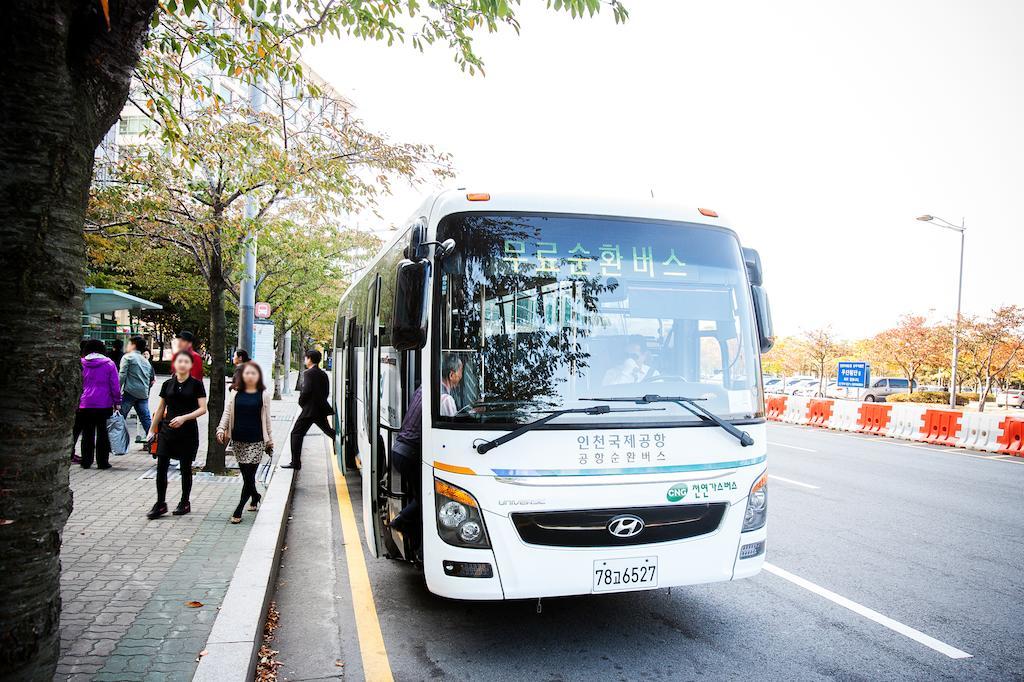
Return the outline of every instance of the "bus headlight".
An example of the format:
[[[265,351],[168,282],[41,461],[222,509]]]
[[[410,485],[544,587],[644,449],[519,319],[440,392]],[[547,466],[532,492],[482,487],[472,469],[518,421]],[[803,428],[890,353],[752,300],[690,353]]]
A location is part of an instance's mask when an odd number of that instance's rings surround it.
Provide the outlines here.
[[[768,496],[767,498],[767,472],[754,483],[748,495],[741,533],[759,529],[766,524]]]
[[[463,489],[435,477],[434,484],[436,517],[439,537],[446,543],[454,546],[476,548],[490,548],[481,511],[474,497]]]

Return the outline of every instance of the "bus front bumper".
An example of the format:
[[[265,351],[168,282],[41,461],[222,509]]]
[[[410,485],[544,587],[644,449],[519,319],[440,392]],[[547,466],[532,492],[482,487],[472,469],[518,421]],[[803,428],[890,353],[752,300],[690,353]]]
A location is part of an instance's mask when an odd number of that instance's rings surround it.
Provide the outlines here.
[[[522,539],[510,516],[484,510],[484,516],[492,549],[469,549],[447,545],[427,526],[424,555],[426,582],[431,592],[449,598],[475,600],[524,599],[661,588],[731,580],[757,575],[764,562],[767,526],[741,534],[746,499],[730,504],[716,530],[699,536],[674,541],[630,546],[582,547],[559,547],[529,544]],[[652,582],[598,586],[595,582],[595,574],[603,568],[656,564],[656,579]]]

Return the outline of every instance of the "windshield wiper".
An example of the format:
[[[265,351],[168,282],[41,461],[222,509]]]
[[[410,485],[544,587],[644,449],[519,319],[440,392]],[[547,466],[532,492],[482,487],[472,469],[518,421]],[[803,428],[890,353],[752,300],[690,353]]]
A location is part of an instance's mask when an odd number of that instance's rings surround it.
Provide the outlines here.
[[[474,446],[478,454],[483,454],[528,432],[551,421],[560,416],[567,414],[577,414],[598,415],[616,412],[663,411],[663,408],[612,408],[605,405],[591,407],[579,408],[569,408],[554,410],[544,417],[523,425],[512,431],[496,439],[479,443]]]
[[[663,396],[656,394],[647,394],[642,396],[630,397],[583,398],[579,400],[607,402],[631,402],[637,404],[649,404],[663,402],[669,402],[676,403],[696,416],[706,422],[714,423],[739,440],[741,446],[746,447],[754,444],[753,438],[747,433],[739,429],[732,424],[704,408],[699,402],[705,400],[704,398],[693,398],[677,396]]]

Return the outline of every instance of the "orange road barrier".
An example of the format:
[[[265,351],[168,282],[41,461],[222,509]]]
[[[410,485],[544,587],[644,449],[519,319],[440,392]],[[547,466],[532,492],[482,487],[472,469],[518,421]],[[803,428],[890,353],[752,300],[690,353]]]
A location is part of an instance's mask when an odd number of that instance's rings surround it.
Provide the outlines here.
[[[962,413],[958,411],[926,409],[924,417],[924,424],[921,429],[924,442],[942,445],[956,446],[961,426]]]
[[[808,408],[807,417],[809,425],[820,427],[827,427],[832,414],[833,399],[811,399],[808,404]]]
[[[1019,456],[1024,456],[1024,419],[1013,417],[1007,417],[999,424],[1002,430],[1002,434],[998,440],[998,452],[1002,454],[1009,454]]]
[[[881,403],[869,403],[865,402],[860,405],[859,414],[857,425],[860,432],[884,435],[888,428],[891,418],[892,405]]]
[[[769,396],[766,402],[766,415],[769,420],[777,421],[781,421],[782,416],[786,409],[787,396],[783,395],[779,396]]]

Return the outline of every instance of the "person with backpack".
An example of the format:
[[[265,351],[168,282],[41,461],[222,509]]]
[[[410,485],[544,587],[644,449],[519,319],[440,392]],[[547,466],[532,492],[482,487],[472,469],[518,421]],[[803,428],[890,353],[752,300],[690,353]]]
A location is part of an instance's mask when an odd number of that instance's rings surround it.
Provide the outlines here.
[[[152,422],[149,406],[149,393],[155,382],[155,373],[151,364],[144,355],[147,349],[146,340],[140,336],[133,336],[129,341],[126,352],[121,359],[119,370],[119,376],[123,394],[120,409],[121,414],[125,419],[133,408],[144,430],[148,434]]]
[[[224,445],[230,440],[243,480],[243,486],[239,503],[230,519],[231,524],[241,523],[244,504],[249,501],[249,511],[257,511],[261,497],[256,488],[256,472],[265,453],[272,453],[273,445],[270,415],[271,394],[267,391],[260,366],[250,360],[238,366],[233,376],[231,390],[226,399],[225,407],[217,431],[217,440]]]
[[[78,419],[82,442],[80,466],[84,469],[91,468],[94,458],[98,469],[110,469],[109,457],[111,448],[107,433],[106,421],[120,405],[121,393],[117,368],[106,354],[104,343],[98,339],[91,339],[85,343],[84,349],[86,353],[81,359],[82,375],[82,392],[79,404]]]

